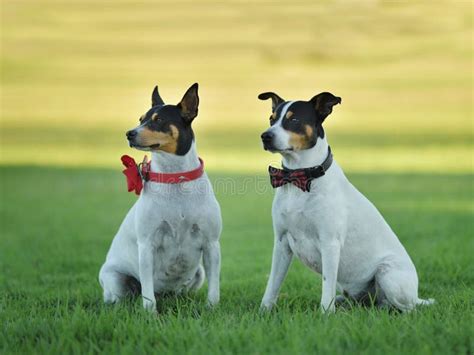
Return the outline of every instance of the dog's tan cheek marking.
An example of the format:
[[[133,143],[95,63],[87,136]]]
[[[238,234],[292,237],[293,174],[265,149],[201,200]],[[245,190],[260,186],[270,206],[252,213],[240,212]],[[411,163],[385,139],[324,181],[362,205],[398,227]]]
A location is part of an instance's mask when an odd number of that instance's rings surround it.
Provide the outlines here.
[[[159,149],[164,151],[170,153],[176,154],[177,150],[178,140],[179,136],[179,132],[178,128],[174,125],[170,125],[170,134],[165,134],[168,138],[168,142],[165,144],[160,145]]]
[[[179,135],[179,131],[177,127],[175,125],[171,124],[170,127],[171,133],[171,137],[172,137],[176,140],[178,139]]]
[[[149,146],[157,144],[161,145],[156,149],[161,150],[166,152],[175,154],[177,150],[179,131],[177,127],[173,125],[170,125],[170,133],[159,132],[157,131],[153,131],[145,127],[140,131],[139,138],[139,144],[145,146]]]
[[[300,134],[292,132],[289,132],[290,137],[289,142],[290,146],[295,150],[303,150],[306,143],[306,135],[304,134]]]
[[[154,144],[153,142],[156,139],[155,134],[158,133],[150,130],[146,127],[142,128],[144,129],[139,130],[138,138],[140,146],[141,145],[146,146]]]
[[[309,147],[309,143],[313,134],[314,130],[313,129],[310,125],[305,125],[305,134],[300,134],[292,132],[289,133],[290,135],[289,143],[291,147],[295,150],[301,150],[306,149]]]

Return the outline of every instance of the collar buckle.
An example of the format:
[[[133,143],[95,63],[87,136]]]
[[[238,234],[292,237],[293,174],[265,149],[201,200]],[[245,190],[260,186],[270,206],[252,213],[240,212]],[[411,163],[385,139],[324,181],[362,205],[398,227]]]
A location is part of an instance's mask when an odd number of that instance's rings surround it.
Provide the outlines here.
[[[323,165],[319,165],[314,167],[306,169],[302,169],[305,171],[307,177],[314,178],[318,178],[325,175],[326,170]]]
[[[137,169],[141,179],[143,180],[141,181],[147,181],[147,178],[145,174],[146,174],[143,169],[144,163],[142,162],[138,164],[137,165]]]

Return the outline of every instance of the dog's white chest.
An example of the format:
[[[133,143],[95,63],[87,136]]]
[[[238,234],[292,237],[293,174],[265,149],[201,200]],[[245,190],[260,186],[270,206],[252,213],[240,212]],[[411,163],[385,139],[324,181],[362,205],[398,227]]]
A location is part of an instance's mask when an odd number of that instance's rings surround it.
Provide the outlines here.
[[[286,232],[283,237],[287,239],[290,247],[294,254],[307,266],[314,271],[321,273],[322,266],[321,262],[320,241],[318,233],[316,229],[317,218],[314,214],[314,210],[307,207],[307,203],[301,202],[301,197],[286,194],[286,196],[281,196],[276,202],[276,207],[274,210],[274,219],[277,218],[281,226],[285,226],[284,229]]]
[[[201,228],[196,221],[174,221],[170,221],[162,220],[156,234],[154,243],[156,252],[155,265],[155,278],[159,281],[171,281],[185,278],[189,272],[194,272],[199,263],[202,251],[203,237],[201,232]]]
[[[153,278],[156,291],[178,291],[187,285],[195,275],[200,265],[203,250],[210,236],[216,235],[220,221],[218,205],[211,194],[175,194],[172,199],[167,199],[166,195],[160,196],[149,193],[142,197],[137,206],[137,232],[138,241],[147,245],[153,250]]]
[[[310,235],[305,231],[300,229],[289,230],[286,236],[288,240],[290,247],[293,252],[305,265],[311,269],[316,272],[321,273],[322,267],[319,238],[314,234]]]

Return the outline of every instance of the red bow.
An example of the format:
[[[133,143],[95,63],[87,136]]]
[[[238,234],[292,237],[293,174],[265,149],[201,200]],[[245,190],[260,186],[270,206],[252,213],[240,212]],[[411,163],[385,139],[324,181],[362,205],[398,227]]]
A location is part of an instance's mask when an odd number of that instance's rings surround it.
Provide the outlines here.
[[[304,169],[293,170],[281,169],[275,168],[270,166],[269,169],[270,179],[272,187],[275,188],[280,187],[288,183],[291,183],[301,189],[302,191],[306,192],[310,191],[310,184],[314,177],[308,177]]]
[[[123,172],[127,179],[127,183],[128,193],[134,190],[137,195],[140,195],[141,189],[142,191],[143,185],[142,178],[140,174],[139,167],[133,158],[127,155],[123,155],[121,158],[122,163],[127,168]],[[144,165],[146,162],[146,156],[144,159]]]
[[[200,178],[204,172],[204,162],[199,157],[200,166],[193,170],[185,172],[169,173],[159,173],[150,171],[150,163],[145,155],[143,162],[137,165],[134,159],[127,155],[121,157],[122,162],[126,168],[123,172],[127,178],[128,192],[134,191],[139,196],[143,186],[143,180],[160,183],[173,184],[177,184],[191,181]]]

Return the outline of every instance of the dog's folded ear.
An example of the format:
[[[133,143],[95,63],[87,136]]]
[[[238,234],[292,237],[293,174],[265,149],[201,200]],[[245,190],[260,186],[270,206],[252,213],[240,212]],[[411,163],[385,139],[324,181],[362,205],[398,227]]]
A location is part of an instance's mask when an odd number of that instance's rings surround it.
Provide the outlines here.
[[[270,98],[272,99],[272,110],[274,111],[278,105],[285,101],[285,100],[275,93],[271,92],[266,92],[259,94],[258,97],[261,100],[266,100]]]
[[[310,101],[313,105],[317,113],[317,117],[323,121],[332,111],[333,106],[337,104],[341,104],[342,101],[340,97],[335,96],[328,92],[323,92],[313,97]]]
[[[161,97],[158,91],[158,86],[155,86],[155,87],[152,93],[152,107],[159,105],[164,105],[164,102]]]
[[[198,91],[198,83],[194,83],[186,92],[178,105],[177,105],[180,111],[181,116],[185,122],[190,124],[197,115],[198,113],[199,100]]]

